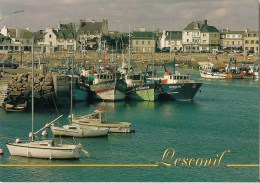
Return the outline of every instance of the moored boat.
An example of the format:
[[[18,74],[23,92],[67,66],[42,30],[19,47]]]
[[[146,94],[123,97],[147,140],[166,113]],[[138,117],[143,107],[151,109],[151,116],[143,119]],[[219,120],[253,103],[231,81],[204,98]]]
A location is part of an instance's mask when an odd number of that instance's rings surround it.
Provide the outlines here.
[[[127,84],[127,88],[126,97],[130,99],[148,101],[154,101],[158,100],[159,96],[159,89],[158,84],[154,83],[146,83],[145,80],[144,75],[141,73],[137,73],[139,74],[129,74],[125,75],[125,80]]]
[[[134,130],[132,128],[132,124],[129,122],[111,122],[106,120],[105,110],[96,110],[92,113],[87,115],[77,116],[72,115],[71,118],[72,124],[76,124],[80,126],[80,128],[84,129],[90,127],[88,126],[100,127],[104,127],[109,128],[109,132],[116,133],[127,133],[134,132]]]
[[[200,74],[201,78],[214,79],[224,79],[226,78],[226,74],[221,72],[220,71],[218,67],[214,66],[214,64],[210,63],[206,65],[203,65],[199,72],[200,72]]]
[[[157,63],[153,65],[148,63],[147,67],[146,72],[148,75],[147,80],[151,82],[155,82],[161,85],[161,90],[160,97],[163,98],[167,98],[182,101],[188,101],[192,100],[201,87],[202,83],[196,82],[197,81],[191,79],[189,74],[181,74],[180,72],[176,71],[175,72],[175,67],[174,65],[174,70],[172,75],[166,68],[165,63]],[[152,73],[153,71],[154,77],[149,77],[149,73]],[[153,69],[150,72],[149,69]]]
[[[125,82],[121,79],[115,78],[115,75],[111,73],[96,73],[95,75],[94,73],[94,78],[93,85],[90,86],[90,89],[94,94],[93,98],[98,99],[111,101],[124,100],[125,98],[125,94],[127,86]]]
[[[109,129],[105,127],[101,127],[91,126],[88,127],[83,129],[78,125],[74,124],[69,124],[71,125],[65,125],[62,127],[53,126],[53,125],[50,127],[54,136],[60,136],[77,137],[97,137],[106,136],[108,135],[108,131]]]

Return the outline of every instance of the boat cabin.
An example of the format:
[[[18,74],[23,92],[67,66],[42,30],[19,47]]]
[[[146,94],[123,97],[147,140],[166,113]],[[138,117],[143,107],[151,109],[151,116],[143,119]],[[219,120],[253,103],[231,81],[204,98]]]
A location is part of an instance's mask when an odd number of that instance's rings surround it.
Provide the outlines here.
[[[94,79],[93,84],[96,84],[107,81],[111,81],[114,80],[114,74],[100,73],[96,74],[94,74]]]

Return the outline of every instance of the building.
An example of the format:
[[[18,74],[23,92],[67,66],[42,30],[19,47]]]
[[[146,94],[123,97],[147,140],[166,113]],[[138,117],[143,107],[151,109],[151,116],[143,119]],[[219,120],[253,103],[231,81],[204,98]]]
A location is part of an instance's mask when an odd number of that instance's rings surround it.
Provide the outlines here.
[[[244,37],[243,35],[244,40],[244,44],[243,46],[244,50],[242,50],[246,53],[250,53],[259,54],[259,32],[256,30],[248,30],[244,31]]]
[[[185,52],[199,52],[206,51],[210,52],[213,49],[219,49],[220,45],[220,33],[216,27],[208,25],[207,20],[203,20],[205,21],[195,21],[189,24],[182,32],[182,43],[184,51]]]
[[[244,31],[232,31],[228,28],[221,31],[221,36],[220,43],[221,49],[226,50],[232,51],[234,50],[238,51],[238,50],[242,51],[243,49],[243,39]]]
[[[156,48],[156,42],[157,38],[154,32],[138,31],[134,32],[132,32],[131,43],[132,48],[133,52],[154,52]]]
[[[108,24],[108,20],[103,19],[101,22],[97,22],[93,19],[92,21],[88,22],[84,21],[86,20],[81,19],[78,28],[79,42],[81,46],[80,46],[82,50],[93,49],[97,49],[98,45],[98,42],[102,36],[110,34],[109,33]]]
[[[75,29],[75,25],[71,23],[69,24],[60,24],[59,22],[58,29],[54,29],[49,27],[45,29],[44,42],[43,44],[46,46],[46,52],[61,50],[75,51],[77,48],[77,34]]]
[[[159,46],[161,50],[164,48],[170,48],[171,51],[182,51],[183,47],[182,49],[182,32],[180,31],[168,31],[164,30],[162,36],[160,40],[160,46]]]

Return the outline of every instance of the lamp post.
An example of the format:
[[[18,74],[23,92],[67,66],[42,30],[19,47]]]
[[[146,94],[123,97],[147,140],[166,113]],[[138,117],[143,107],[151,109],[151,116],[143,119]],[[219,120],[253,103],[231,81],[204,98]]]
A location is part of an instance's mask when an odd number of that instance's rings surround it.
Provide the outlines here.
[[[14,14],[20,13],[25,11],[23,10],[19,10],[17,11],[11,12],[7,14],[0,19],[0,22],[6,17],[9,15]]]
[[[1,16],[0,22],[6,17],[9,15],[14,14],[20,13],[25,11],[23,10],[19,10],[17,11],[11,12],[2,17]],[[4,64],[3,66],[3,76],[4,74]]]

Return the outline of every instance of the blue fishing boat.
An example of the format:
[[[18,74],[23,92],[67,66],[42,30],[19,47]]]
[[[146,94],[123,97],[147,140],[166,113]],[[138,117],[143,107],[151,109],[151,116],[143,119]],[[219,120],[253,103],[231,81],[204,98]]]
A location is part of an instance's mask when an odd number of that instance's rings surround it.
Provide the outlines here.
[[[174,65],[174,69],[173,73],[170,73],[167,69],[165,63],[157,63],[153,64],[148,64],[146,70],[146,77],[147,82],[151,82],[151,83],[155,82],[161,85],[160,98],[163,99],[171,99],[183,101],[189,101],[193,99],[196,94],[199,90],[202,84],[191,79],[189,74],[181,74],[180,72],[176,71],[175,70],[175,63]],[[150,77],[153,75],[155,77]]]

